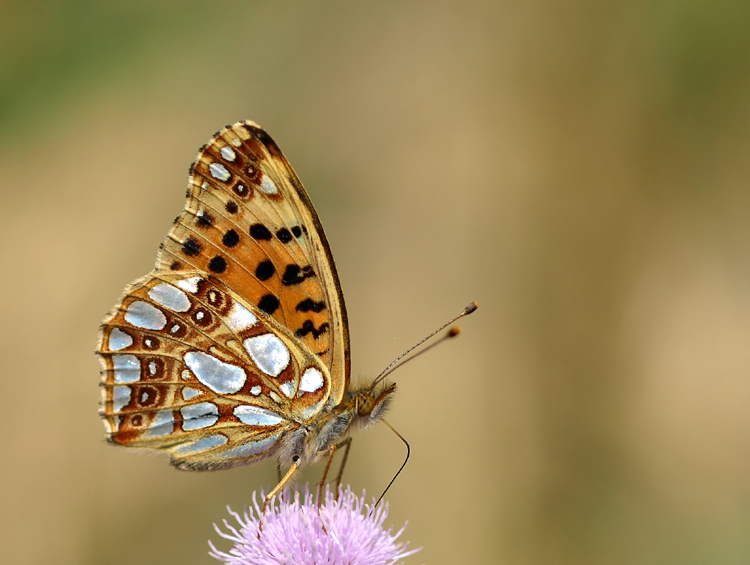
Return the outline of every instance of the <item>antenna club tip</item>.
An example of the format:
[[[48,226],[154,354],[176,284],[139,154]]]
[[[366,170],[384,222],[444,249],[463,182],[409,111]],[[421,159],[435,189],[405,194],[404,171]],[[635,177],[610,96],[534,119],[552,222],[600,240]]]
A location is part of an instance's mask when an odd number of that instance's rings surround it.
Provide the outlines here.
[[[472,313],[477,310],[479,304],[475,301],[470,304],[464,309],[464,314],[467,315]]]
[[[459,326],[453,326],[448,332],[446,337],[451,338],[457,336],[461,331],[461,330]]]

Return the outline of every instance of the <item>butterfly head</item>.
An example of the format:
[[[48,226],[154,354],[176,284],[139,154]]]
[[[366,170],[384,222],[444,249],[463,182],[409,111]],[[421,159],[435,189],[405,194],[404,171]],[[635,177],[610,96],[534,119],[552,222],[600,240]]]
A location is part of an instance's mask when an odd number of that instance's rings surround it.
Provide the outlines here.
[[[352,400],[354,405],[354,412],[357,420],[363,425],[368,426],[376,422],[383,417],[389,406],[396,388],[396,383],[390,383],[383,385],[379,384],[375,384],[359,390],[355,392]]]

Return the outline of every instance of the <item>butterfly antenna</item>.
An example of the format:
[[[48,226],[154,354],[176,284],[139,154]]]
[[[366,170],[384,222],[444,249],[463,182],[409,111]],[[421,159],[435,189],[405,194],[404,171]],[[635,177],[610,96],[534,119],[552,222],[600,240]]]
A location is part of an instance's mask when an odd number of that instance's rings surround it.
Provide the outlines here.
[[[370,389],[372,389],[400,365],[413,359],[444,340],[458,335],[461,330],[457,327],[452,329],[440,340],[412,357],[401,363],[402,359],[446,328],[461,318],[474,312],[478,307],[478,302],[472,302],[459,314],[425,337],[398,357],[383,370],[373,382]]]
[[[402,471],[407,463],[410,456],[410,446],[406,439],[398,432],[385,420],[381,418],[381,421],[403,441],[406,446],[407,450],[406,456],[404,461],[399,469],[378,499],[374,506],[371,508],[370,513],[374,512],[377,507]]]
[[[405,364],[422,355],[446,340],[455,337],[460,334],[461,330],[460,326],[452,326],[441,338],[405,359],[392,368],[388,373],[388,375],[405,365]]]

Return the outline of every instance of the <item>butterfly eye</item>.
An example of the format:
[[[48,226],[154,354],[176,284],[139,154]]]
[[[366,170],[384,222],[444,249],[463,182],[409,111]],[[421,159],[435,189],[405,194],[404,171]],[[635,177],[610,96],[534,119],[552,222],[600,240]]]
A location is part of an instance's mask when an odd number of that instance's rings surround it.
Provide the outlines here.
[[[374,405],[374,399],[369,395],[364,395],[358,399],[357,405],[358,409],[358,415],[361,417],[370,415],[373,409]]]

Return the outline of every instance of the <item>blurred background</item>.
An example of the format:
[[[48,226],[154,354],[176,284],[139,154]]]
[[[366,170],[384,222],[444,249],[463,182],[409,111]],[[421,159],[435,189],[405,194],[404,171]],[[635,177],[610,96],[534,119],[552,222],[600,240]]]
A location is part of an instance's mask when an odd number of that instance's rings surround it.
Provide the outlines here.
[[[170,1],[0,1],[0,241],[2,245],[0,375],[2,446],[0,521],[2,562],[17,564],[211,563],[206,540],[217,540],[212,525],[248,503],[253,490],[275,483],[274,463],[194,475],[173,470],[164,458],[107,446],[97,413],[99,366],[93,354],[99,322],[129,281],[151,270],[158,245],[183,205],[188,168],[198,148],[223,125],[248,117],[263,125],[281,146],[314,200],[331,242],[349,308],[355,379],[373,376],[402,351],[474,299],[481,309],[462,323],[463,334],[396,373],[400,391],[389,420],[412,443],[413,458],[388,495],[391,524],[410,522],[405,537],[424,549],[406,563],[506,563],[525,565],[676,564],[745,564],[750,559],[750,4],[741,0],[517,2]],[[355,438],[345,480],[377,497],[403,460],[403,444],[382,425]],[[320,466],[306,470],[301,481],[318,481]]]

